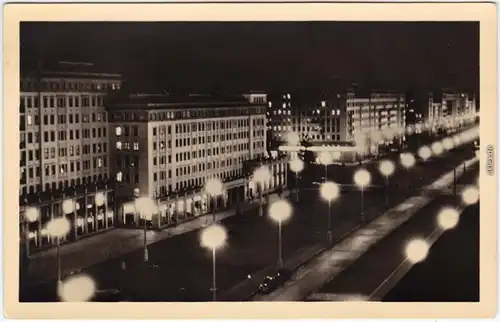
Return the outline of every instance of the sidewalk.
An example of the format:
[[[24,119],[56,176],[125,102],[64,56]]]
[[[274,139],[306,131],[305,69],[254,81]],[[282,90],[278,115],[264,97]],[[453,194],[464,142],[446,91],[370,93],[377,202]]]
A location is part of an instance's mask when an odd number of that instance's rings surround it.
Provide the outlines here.
[[[394,207],[367,225],[346,238],[338,244],[315,257],[300,268],[285,285],[268,295],[258,295],[253,298],[254,301],[297,301],[305,298],[320,288],[327,282],[331,280],[337,276],[362,256],[374,245],[411,218],[416,213],[425,206],[431,202],[432,198],[424,193],[423,195],[411,197],[402,203]],[[439,187],[445,187],[449,185],[453,182],[453,171],[442,176],[432,184],[428,186],[432,188]],[[475,164],[478,160],[476,158],[466,161],[468,166]],[[461,165],[456,168],[458,179],[463,173],[460,169]]]
[[[74,243],[63,245],[60,251],[63,275],[66,275],[97,264],[110,259],[117,258],[123,255],[143,247],[143,230],[139,229],[135,229],[115,228],[107,232],[86,238]],[[26,287],[29,287],[55,277],[57,271],[56,260],[57,248],[52,248],[32,255],[27,276]],[[212,218],[213,214],[210,213],[172,227],[159,231],[147,231],[147,245],[179,235],[203,228],[212,222]],[[236,208],[233,208],[216,214],[216,221],[221,221],[236,214]],[[254,208],[258,207],[258,199],[252,201],[239,204],[243,213]],[[289,191],[283,191],[283,197],[289,196]]]

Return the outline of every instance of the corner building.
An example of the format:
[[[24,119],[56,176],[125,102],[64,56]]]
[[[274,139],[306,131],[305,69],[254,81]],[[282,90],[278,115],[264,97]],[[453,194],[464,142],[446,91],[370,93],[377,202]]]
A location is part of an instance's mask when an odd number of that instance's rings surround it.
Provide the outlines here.
[[[148,94],[129,94],[116,99],[108,106],[110,142],[110,162],[112,175],[117,179],[116,193],[123,205],[119,211],[118,220],[122,226],[139,227],[145,223],[136,211],[133,202],[134,198],[146,196],[156,201],[158,210],[151,219],[151,226],[161,228],[187,220],[206,213],[213,207],[224,208],[246,200],[250,182],[243,172],[243,161],[266,158],[265,141],[266,103],[264,94],[256,94],[227,98],[218,98],[205,95],[190,95],[186,97],[174,97],[167,94],[154,95]],[[223,181],[225,194],[214,200],[204,192],[203,186],[207,180],[215,177]]]
[[[48,66],[40,71],[22,73],[20,88],[20,169],[19,195],[21,240],[25,242],[28,253],[55,245],[56,239],[50,237],[46,230],[46,225],[51,219],[66,215],[71,223],[71,230],[67,238],[63,238],[62,242],[73,241],[114,227],[114,196],[113,185],[109,183],[108,136],[107,113],[104,107],[105,97],[111,92],[119,90],[122,82],[120,74],[103,73],[91,63],[71,62],[59,62]],[[74,212],[64,214],[62,207],[63,200],[74,200]],[[27,222],[25,214],[28,209],[37,211],[39,217],[33,222]],[[96,194],[104,197],[105,201],[101,206],[95,203]]]

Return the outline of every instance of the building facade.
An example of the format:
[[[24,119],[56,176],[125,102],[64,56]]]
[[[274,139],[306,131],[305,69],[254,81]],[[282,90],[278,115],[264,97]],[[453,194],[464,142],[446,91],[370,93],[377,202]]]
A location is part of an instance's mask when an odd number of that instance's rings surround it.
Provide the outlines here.
[[[474,122],[477,113],[476,104],[476,99],[475,94],[455,91],[444,91],[438,94],[429,93],[427,106],[424,110],[422,121],[435,131],[442,129],[458,128],[466,124]]]
[[[56,217],[66,215],[72,224],[71,239],[76,239],[114,226],[114,218],[112,209],[114,202],[113,188],[109,181],[109,174],[107,113],[104,107],[104,99],[110,91],[118,90],[121,85],[121,75],[98,73],[91,63],[60,62],[51,68],[28,75],[22,75],[20,87],[20,199],[20,224],[21,236],[28,241],[27,245],[32,251],[51,245],[55,242],[46,231],[47,222]],[[64,214],[62,204],[65,199],[73,200],[72,212]],[[26,211],[35,211],[38,215],[36,221],[28,222],[25,215]],[[104,201],[95,203],[96,196]]]
[[[268,136],[284,145],[287,133],[294,132],[310,144],[317,145],[329,146],[334,150],[337,146],[336,158],[350,160],[378,153],[380,145],[392,142],[400,135],[401,129],[405,127],[405,98],[404,94],[392,92],[373,91],[365,92],[350,90],[341,93],[334,93],[330,95],[320,95],[303,97],[287,94],[281,98],[268,104]],[[392,137],[381,134],[394,133]]]
[[[141,218],[134,205],[135,198],[144,196],[155,200],[157,207],[151,219],[151,226],[158,228],[168,226],[208,212],[212,207],[221,208],[246,200],[249,180],[243,172],[243,161],[266,158],[266,106],[265,95],[254,94],[229,98],[217,98],[205,95],[191,95],[187,97],[174,97],[168,94],[153,95],[139,94],[125,95],[108,106],[110,142],[110,157],[111,171],[117,182],[116,191],[118,198],[123,201],[117,221],[126,226],[137,227],[147,222]],[[203,187],[209,178],[218,178],[224,183],[224,195],[211,199]]]

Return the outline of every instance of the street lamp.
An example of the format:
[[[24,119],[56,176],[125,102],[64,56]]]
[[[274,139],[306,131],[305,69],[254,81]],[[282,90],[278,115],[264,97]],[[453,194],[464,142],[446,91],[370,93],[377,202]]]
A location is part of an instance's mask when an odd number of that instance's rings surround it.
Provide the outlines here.
[[[135,200],[135,204],[134,204],[136,212],[138,212],[141,219],[143,219],[143,223],[144,227],[143,232],[143,243],[144,251],[143,258],[144,262],[148,262],[147,234],[147,224],[152,218],[153,213],[155,213],[157,209],[156,203],[151,199],[147,197],[140,197]]]
[[[278,223],[278,269],[281,269],[283,267],[282,250],[282,233],[281,231],[282,227],[282,223],[288,220],[291,216],[292,212],[292,208],[290,204],[284,199],[279,200],[274,202],[269,208],[269,212],[270,218],[274,221]]]
[[[286,136],[286,140],[288,145],[291,146],[298,146],[300,143],[300,136],[295,132],[289,132]]]
[[[62,275],[61,268],[60,245],[60,240],[68,234],[70,230],[70,223],[68,219],[64,216],[65,217],[61,217],[55,218],[48,222],[46,229],[48,233],[52,238],[56,238],[57,246],[57,280],[58,290],[61,283]]]
[[[354,175],[354,181],[356,185],[360,188],[361,196],[361,219],[363,223],[365,221],[364,210],[364,190],[366,186],[370,184],[371,178],[371,174],[365,169],[359,169]]]
[[[466,187],[462,192],[462,200],[466,205],[470,205],[474,204],[478,202],[480,197],[478,188],[474,186],[468,186],[470,187]]]
[[[423,147],[419,148],[418,153],[419,157],[424,161],[426,161],[432,156],[432,152],[430,148],[427,146],[421,146]]]
[[[66,302],[86,302],[90,300],[94,296],[96,289],[96,285],[94,281],[90,276],[84,275],[76,275],[68,277],[64,282],[59,285],[58,292],[59,297],[61,301]]]
[[[214,224],[206,228],[202,231],[201,236],[201,245],[206,248],[210,249],[212,252],[212,262],[213,276],[212,274],[213,282],[212,287],[213,301],[216,301],[216,250],[223,246],[227,238],[227,234],[225,228],[218,224]]]
[[[406,247],[405,252],[406,257],[408,262],[414,264],[418,263],[422,261],[427,257],[429,250],[430,247],[427,241],[422,239],[414,239],[409,242]]]
[[[400,156],[400,161],[404,168],[408,169],[414,166],[416,161],[415,162],[415,157],[410,153],[402,153]]]
[[[390,176],[394,173],[395,169],[394,163],[392,161],[388,160],[383,160],[379,165],[379,170],[384,177],[385,178],[386,192],[386,200],[385,198],[386,207],[388,207],[389,203],[389,176]]]
[[[39,219],[39,212],[38,208],[34,207],[27,207],[24,214],[25,220],[25,237],[26,243],[25,242],[26,251],[26,255],[28,259],[30,255],[30,237],[31,239],[29,228],[29,224],[35,222]]]
[[[339,187],[336,183],[332,182],[325,182],[321,185],[320,189],[320,193],[322,198],[327,201],[328,205],[328,215],[327,238],[330,243],[332,242],[331,209],[331,202],[337,198],[338,198],[340,192],[340,188]]]
[[[298,176],[301,171],[303,171],[304,167],[304,162],[298,158],[291,161],[290,162],[289,167],[291,171],[295,173],[295,180],[296,198],[297,203],[299,200],[299,191]]]
[[[206,181],[204,189],[205,191],[208,195],[211,200],[213,217],[213,221],[215,224],[216,220],[216,209],[215,203],[216,199],[224,193],[224,187],[222,181],[217,178],[211,178]]]
[[[452,150],[454,148],[454,144],[453,139],[452,139],[449,137],[442,139],[442,144],[444,148],[444,149],[448,150]]]
[[[324,151],[320,153],[318,158],[320,163],[320,164],[324,165],[325,169],[325,183],[328,179],[328,165],[330,165],[331,164],[333,160],[332,156],[329,152],[325,151]]]
[[[444,149],[442,143],[440,142],[434,142],[431,146],[432,152],[437,156],[441,155],[442,154]]]
[[[441,229],[446,230],[452,229],[457,226],[459,219],[460,214],[459,214],[457,210],[453,208],[444,208],[439,213],[437,218],[438,224]]]
[[[263,192],[265,188],[265,184],[269,182],[272,176],[272,175],[268,166],[262,165],[254,171],[253,176],[253,181],[256,183],[259,188],[259,198],[260,202],[259,213],[260,216],[263,216],[264,211],[263,208]]]

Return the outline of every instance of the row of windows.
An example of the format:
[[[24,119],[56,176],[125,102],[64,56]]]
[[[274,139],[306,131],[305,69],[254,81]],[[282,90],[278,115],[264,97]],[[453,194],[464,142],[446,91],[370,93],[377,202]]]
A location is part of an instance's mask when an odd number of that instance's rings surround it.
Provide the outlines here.
[[[146,114],[145,112],[119,111],[113,112],[110,116],[110,121],[132,121],[146,119],[149,121],[157,121],[194,119],[207,118],[226,118],[231,117],[246,116],[254,114],[264,114],[265,112],[264,108],[255,107],[247,108],[249,107],[231,108],[216,108],[198,109],[185,109],[156,112],[150,112]]]
[[[54,114],[45,114],[43,117],[43,125],[70,124],[80,124],[80,114],[58,115],[58,122],[56,123]],[[106,113],[94,113],[90,114],[90,118],[88,114],[82,114],[81,121],[82,119],[82,123],[88,123],[91,121],[92,123],[99,122],[106,122]],[[32,115],[29,114],[25,115],[20,115],[20,124],[24,126],[40,125],[40,120],[38,115]]]
[[[47,91],[71,91],[80,92],[101,91],[116,90],[120,89],[121,85],[119,81],[110,82],[108,81],[99,81],[93,80],[86,82],[80,80],[66,79],[61,78],[59,79],[44,79],[40,81],[36,79],[25,78],[21,80],[20,88],[22,92]]]
[[[98,175],[89,176],[82,178],[70,179],[62,180],[58,181],[48,182],[43,186],[41,184],[25,185],[21,187],[20,191],[23,195],[28,193],[32,194],[36,192],[41,192],[43,187],[46,188],[43,190],[47,191],[51,189],[54,190],[59,188],[59,189],[71,187],[82,184],[84,182],[94,182],[108,179],[108,174],[100,174]]]
[[[46,108],[57,108],[80,107],[99,107],[103,106],[104,96],[74,95],[62,95],[50,96],[41,94],[41,96],[27,96],[21,97],[21,111],[24,112],[24,108],[37,108],[41,107]],[[40,102],[42,104],[40,107]]]
[[[94,169],[104,168],[107,167],[107,158],[97,157],[92,159],[92,164],[90,160],[78,161],[71,161],[68,163],[60,163],[58,173],[63,174],[70,173],[79,172],[82,168],[82,170],[86,170],[91,169],[91,163]],[[44,172],[45,176],[56,176],[57,165],[54,163],[51,164],[45,164],[44,168]],[[34,167],[28,167],[28,178],[32,179],[40,177],[40,166]],[[23,172],[26,170],[22,169],[21,171]],[[82,163],[82,167],[80,166]]]
[[[103,153],[107,153],[107,143],[93,143],[92,145],[88,144],[82,146],[82,155],[90,154]],[[72,145],[68,147],[62,147],[58,148],[58,157],[75,156],[80,156],[80,145]],[[36,150],[20,151],[21,162],[25,161],[27,156],[28,161],[39,160],[40,156],[40,153],[38,149],[34,149]],[[56,158],[56,150],[55,146],[50,148],[44,148],[44,159]]]

